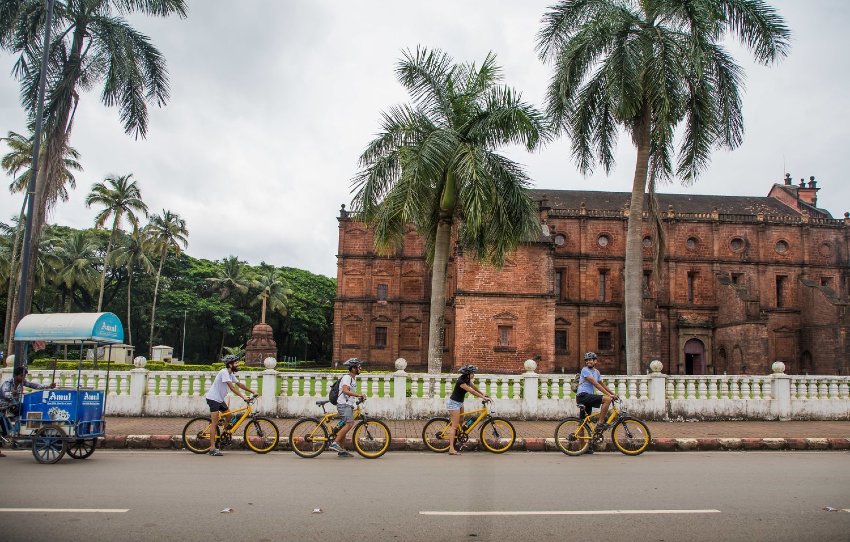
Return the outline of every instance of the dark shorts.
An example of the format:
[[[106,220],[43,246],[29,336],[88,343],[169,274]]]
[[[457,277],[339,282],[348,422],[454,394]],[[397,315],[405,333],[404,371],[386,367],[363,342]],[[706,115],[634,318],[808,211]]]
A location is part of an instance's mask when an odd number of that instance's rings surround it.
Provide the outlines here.
[[[224,412],[228,411],[228,407],[226,403],[222,402],[214,401],[215,400],[205,399],[208,405],[211,413],[214,412]]]
[[[581,393],[576,396],[576,403],[585,406],[586,411],[586,415],[590,415],[592,411],[592,408],[601,406],[603,400],[603,396],[598,394]]]

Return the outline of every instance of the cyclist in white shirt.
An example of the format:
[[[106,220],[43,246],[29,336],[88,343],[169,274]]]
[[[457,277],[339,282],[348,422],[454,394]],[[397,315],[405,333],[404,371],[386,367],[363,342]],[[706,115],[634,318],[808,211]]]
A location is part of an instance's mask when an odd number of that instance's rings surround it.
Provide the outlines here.
[[[350,371],[340,380],[340,391],[337,401],[337,407],[340,419],[340,423],[344,424],[338,432],[334,441],[328,447],[337,452],[339,457],[350,457],[353,455],[344,449],[343,445],[346,435],[353,425],[353,410],[356,405],[357,399],[365,400],[366,396],[357,392],[357,384],[356,377],[360,374],[361,370],[362,361],[356,358],[351,358],[342,364]]]
[[[225,367],[219,371],[211,387],[208,391],[205,397],[210,409],[211,427],[215,428],[216,438],[218,433],[218,424],[220,413],[225,412],[229,410],[225,400],[228,391],[231,391],[240,397],[243,401],[247,401],[246,396],[238,390],[240,388],[252,395],[258,395],[246,386],[239,382],[235,375],[239,370],[239,360],[234,355],[229,355],[224,357]],[[223,456],[222,452],[216,447],[216,441],[210,443],[212,444],[208,455],[215,456]]]

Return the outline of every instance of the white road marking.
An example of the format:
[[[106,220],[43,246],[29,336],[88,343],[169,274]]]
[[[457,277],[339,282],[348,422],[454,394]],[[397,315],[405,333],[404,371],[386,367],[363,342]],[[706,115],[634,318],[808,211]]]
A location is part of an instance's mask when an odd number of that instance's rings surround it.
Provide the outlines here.
[[[556,511],[420,511],[419,515],[456,516],[503,516],[513,515],[517,516],[530,515],[603,515],[626,514],[697,514],[720,513],[720,510],[712,509],[704,509],[700,510],[592,510],[582,511],[578,510]]]
[[[37,512],[38,513],[120,513],[125,513],[129,511],[129,509],[75,509],[67,508],[69,509],[35,508],[0,508],[0,513],[8,512],[19,513]]]

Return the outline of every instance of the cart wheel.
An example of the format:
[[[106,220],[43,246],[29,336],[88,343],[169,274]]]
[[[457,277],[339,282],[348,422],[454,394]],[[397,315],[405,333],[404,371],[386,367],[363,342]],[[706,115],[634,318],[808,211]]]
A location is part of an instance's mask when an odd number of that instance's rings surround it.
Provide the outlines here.
[[[87,458],[93,454],[96,448],[96,439],[76,439],[76,440],[68,442],[67,446],[67,452],[73,459],[83,459]]]
[[[64,455],[66,451],[66,445],[65,440],[66,434],[64,430],[57,426],[46,426],[39,429],[33,436],[32,443],[33,455],[39,463],[46,464],[50,464],[58,462]]]

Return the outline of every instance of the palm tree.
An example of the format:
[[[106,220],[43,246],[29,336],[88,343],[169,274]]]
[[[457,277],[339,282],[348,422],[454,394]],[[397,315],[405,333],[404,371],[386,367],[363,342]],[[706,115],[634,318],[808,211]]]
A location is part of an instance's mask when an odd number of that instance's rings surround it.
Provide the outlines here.
[[[239,261],[236,256],[232,255],[222,261],[222,267],[216,271],[216,277],[207,278],[206,280],[214,289],[218,291],[221,299],[225,299],[229,297],[235,292],[243,294],[247,293],[252,282],[250,278],[248,277],[244,263]]]
[[[92,290],[96,285],[95,263],[97,259],[97,243],[84,231],[75,231],[68,237],[58,243],[53,250],[52,280],[62,291],[64,312],[71,312],[74,294],[79,289]]]
[[[155,287],[151,313],[149,347],[152,353],[156,305],[163,264],[169,251],[173,251],[179,254],[181,245],[185,248],[188,243],[187,239],[188,235],[185,221],[176,214],[164,209],[162,215],[155,215],[151,217],[150,222],[146,228],[146,233],[159,251],[160,257],[155,283]]]
[[[288,285],[280,270],[270,266],[263,266],[258,277],[253,283],[253,287],[258,289],[259,292],[250,304],[255,305],[262,303],[265,297],[265,305],[271,312],[286,316],[287,310],[288,296],[294,293],[288,287]],[[263,323],[265,320],[265,311],[262,315]]]
[[[653,233],[658,236],[660,228],[654,195],[656,182],[674,176],[674,133],[682,127],[675,174],[689,184],[708,166],[712,147],[735,149],[743,139],[743,122],[740,93],[743,71],[721,44],[730,33],[752,51],[757,61],[767,65],[788,53],[790,32],[776,10],[761,0],[562,0],[545,13],[537,47],[541,59],[555,65],[547,96],[547,109],[555,125],[570,136],[573,154],[582,173],[589,174],[599,162],[608,174],[614,163],[614,150],[620,126],[630,135],[637,152],[629,212],[626,244],[625,287],[626,353],[628,374],[640,372],[641,340],[641,311],[643,260],[641,249],[644,203],[647,190],[650,215],[654,217]],[[658,237],[656,262],[660,261],[663,239]]]
[[[100,100],[107,107],[116,106],[125,132],[135,137],[145,137],[148,126],[148,103],[162,107],[169,98],[168,76],[163,56],[152,44],[149,38],[132,27],[124,16],[136,13],[152,16],[186,15],[185,0],[70,0],[55,3],[52,37],[50,48],[44,116],[45,126],[45,151],[40,158],[39,177],[35,194],[32,239],[38,239],[50,210],[60,196],[62,159],[69,144],[75,114],[81,94],[79,89],[90,90],[101,82]],[[4,0],[0,9],[0,48],[19,55],[12,72],[21,83],[22,101],[31,118],[36,114],[46,5],[42,0]],[[31,262],[36,260],[37,243],[33,243]],[[29,308],[31,298],[20,300]],[[31,277],[31,270],[26,270],[26,276]]]
[[[529,150],[535,149],[545,135],[545,120],[536,109],[522,101],[519,92],[500,84],[502,74],[494,54],[488,54],[482,64],[457,64],[442,51],[419,48],[415,52],[405,51],[396,68],[397,79],[411,94],[412,104],[393,107],[383,114],[382,132],[370,143],[360,157],[360,169],[353,182],[355,193],[352,204],[353,210],[374,227],[376,247],[384,255],[401,245],[406,226],[412,223],[425,241],[428,261],[432,266],[428,367],[429,373],[440,373],[442,361],[447,266],[452,228],[458,225],[458,244],[475,257],[498,265],[520,242],[539,236],[540,228],[534,204],[527,194],[528,180],[521,166],[496,152],[499,146],[522,143]]]
[[[103,299],[105,280],[112,245],[122,220],[125,216],[135,229],[139,223],[135,212],[143,213],[147,217],[147,205],[142,201],[140,191],[135,181],[131,180],[132,174],[115,177],[108,177],[102,182],[94,184],[91,191],[85,201],[87,207],[94,205],[100,205],[104,207],[95,217],[95,228],[101,228],[109,218],[113,217],[111,232],[104,257],[100,280],[97,312],[101,311]]]
[[[124,243],[116,247],[112,257],[112,264],[124,268],[128,275],[127,298],[127,344],[133,345],[132,338],[131,311],[133,277],[138,269],[147,274],[154,272],[154,266],[150,258],[153,248],[151,239],[135,224],[132,234],[126,237]]]

